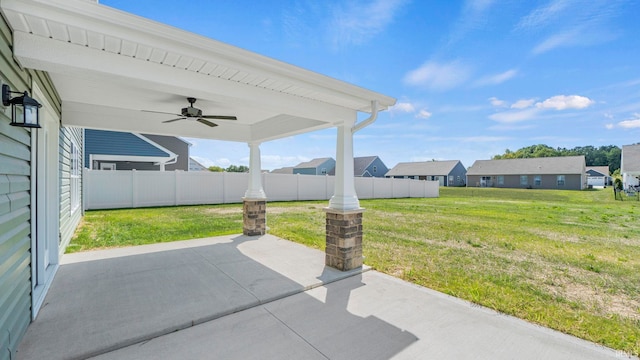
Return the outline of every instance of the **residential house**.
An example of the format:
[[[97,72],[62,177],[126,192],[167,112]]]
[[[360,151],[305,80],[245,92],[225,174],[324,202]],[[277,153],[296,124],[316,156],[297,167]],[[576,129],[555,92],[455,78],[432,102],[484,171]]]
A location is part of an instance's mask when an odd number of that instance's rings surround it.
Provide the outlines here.
[[[293,171],[294,167],[283,167],[281,168],[272,170],[271,173],[282,174],[293,174]]]
[[[208,171],[210,170],[192,157],[189,157],[189,166],[188,171],[192,172],[193,171]]]
[[[42,105],[38,117],[41,129],[12,126],[11,106],[0,106],[0,359],[17,358],[16,349],[32,319],[36,317],[60,263],[60,259],[82,215],[83,129],[99,129],[140,134],[157,134],[240,142],[248,144],[252,174],[242,203],[260,215],[243,223],[243,235],[262,235],[265,230],[265,199],[260,176],[260,143],[317,130],[336,128],[339,134],[335,145],[341,159],[352,160],[352,127],[360,112],[372,114],[395,105],[394,98],[229,45],[86,0],[1,0],[0,5],[0,83],[15,92],[26,92]],[[199,107],[206,113],[235,116],[236,121],[217,121],[215,127],[186,116],[184,120],[167,123],[157,112],[176,113],[185,106],[186,99],[197,94]],[[342,174],[344,187],[337,187],[329,208],[340,216],[344,210],[360,209],[358,199],[350,184],[353,180],[352,174]],[[328,265],[336,268],[341,264],[361,265],[361,257],[341,259],[335,253]],[[171,165],[167,158],[181,153],[155,142],[165,149],[156,162]],[[247,220],[252,210],[245,210],[242,217]],[[221,97],[225,99],[224,108],[218,107]],[[114,157],[127,154],[101,154]]]
[[[392,178],[404,178],[434,181],[438,181],[441,186],[465,186],[465,178],[467,171],[463,165],[459,160],[451,160],[449,161],[436,161],[414,162],[407,162],[399,163],[386,173],[385,177]]]
[[[590,167],[586,167],[587,177],[587,185],[596,188],[603,188],[607,186],[607,185],[611,185],[611,179],[608,166],[592,166]]]
[[[622,147],[621,164],[621,172],[623,179],[623,183],[624,189],[628,189],[630,187],[634,187],[640,185],[640,144],[636,144],[634,145],[626,145]]]
[[[333,158],[329,157],[330,158],[319,158],[313,159],[307,162],[300,163],[293,168],[293,174],[316,175],[328,175],[330,171],[334,169],[336,163]]]
[[[512,159],[489,160],[477,160],[467,171],[467,186],[479,187],[519,188],[581,190],[587,186],[585,156],[568,156],[566,157],[551,157]]]
[[[354,157],[354,177],[384,177],[388,169],[382,160],[377,156],[368,156],[364,157]],[[335,168],[329,172],[329,175],[335,175]]]
[[[86,129],[84,134],[85,144],[85,157],[84,166],[90,169],[109,170],[153,170],[167,171],[178,170],[189,171],[189,143],[177,137],[157,135],[112,131]]]

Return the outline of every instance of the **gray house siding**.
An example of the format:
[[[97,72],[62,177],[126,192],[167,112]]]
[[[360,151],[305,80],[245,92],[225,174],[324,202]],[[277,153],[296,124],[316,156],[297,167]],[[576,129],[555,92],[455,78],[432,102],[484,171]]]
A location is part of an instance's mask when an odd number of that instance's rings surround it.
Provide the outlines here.
[[[31,169],[30,132],[22,128],[10,126],[9,110],[0,112],[0,359],[8,359],[15,355],[15,350],[31,319],[30,246],[30,222],[31,218],[30,201],[30,179]],[[0,46],[0,57],[1,81],[11,86],[12,90],[19,91],[29,90],[31,81],[28,73],[21,71],[13,60],[11,49],[11,33],[4,19],[0,18],[0,24],[2,40]]]
[[[143,136],[158,144],[171,151],[178,155],[176,163],[172,164],[166,165],[165,170],[168,171],[178,170],[189,171],[189,143],[184,141],[179,138],[172,136],[163,136],[159,135],[143,134]]]
[[[123,155],[121,156],[133,155],[162,157],[167,157],[170,155],[131,133],[86,129],[84,134],[85,138],[85,153],[84,166],[90,169],[90,155],[96,154],[103,155]],[[117,163],[116,169],[121,170],[130,170],[134,169],[141,170],[159,170],[159,166],[149,163],[118,161],[103,161],[110,163]],[[99,169],[99,165],[100,161],[94,161],[93,168]]]
[[[31,132],[23,128],[10,126],[10,110],[3,106],[0,115],[0,359],[14,358],[16,348],[31,320],[31,165]],[[0,82],[10,85],[12,91],[31,91],[31,84],[36,83],[51,101],[56,112],[60,113],[60,102],[47,75],[40,72],[22,70],[13,60],[11,31],[4,19],[0,16]]]
[[[83,153],[82,149],[83,143],[83,128],[66,127],[61,129],[60,134],[60,238],[61,248],[65,248],[69,243],[72,236],[82,217],[82,165]],[[74,166],[74,156],[78,157]],[[75,169],[76,165],[80,168]]]
[[[379,157],[376,157],[374,161],[368,166],[361,176],[366,177],[384,177],[386,173],[387,173],[389,169],[387,167]]]
[[[453,187],[465,186],[466,182],[466,169],[462,163],[458,162],[451,171],[448,175],[444,186],[455,186]]]
[[[314,175],[328,175],[335,167],[335,159],[329,158],[321,162],[318,162],[318,164],[313,164],[317,166],[311,166],[307,167],[301,164],[293,168],[293,174]]]
[[[508,188],[520,188],[543,189],[554,189],[577,190],[582,189],[582,184],[584,180],[583,176],[575,174],[573,175],[566,175],[562,174],[554,175],[537,175],[530,174],[522,176],[527,176],[527,184],[525,185],[521,183],[521,175],[502,175],[504,180],[502,184],[498,180],[499,175],[484,176],[474,175],[469,175],[467,180],[470,187],[485,187]],[[564,185],[558,185],[557,175],[562,175],[565,177]],[[540,176],[540,183],[536,184],[536,176]],[[482,180],[483,176],[485,178],[484,185]]]

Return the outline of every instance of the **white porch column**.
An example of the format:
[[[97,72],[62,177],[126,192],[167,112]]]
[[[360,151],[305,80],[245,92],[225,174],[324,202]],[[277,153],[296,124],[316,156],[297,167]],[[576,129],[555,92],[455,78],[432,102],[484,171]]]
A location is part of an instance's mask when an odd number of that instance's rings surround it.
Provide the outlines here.
[[[250,148],[249,183],[248,188],[243,199],[243,234],[247,236],[257,236],[266,234],[266,195],[263,189],[261,175],[261,164],[260,151],[259,147],[260,143],[254,142],[248,144]]]
[[[329,207],[325,208],[326,216],[326,232],[325,265],[344,271],[360,267],[363,263],[362,248],[362,215],[364,211],[360,206],[355,189],[353,149],[353,130],[354,121],[338,126],[335,176],[335,191],[329,203]]]
[[[261,166],[260,143],[255,143],[253,142],[248,144],[250,148],[250,154],[249,175],[250,173],[249,185],[244,197],[247,199],[266,199],[266,195],[263,189],[261,175]]]
[[[352,122],[343,124],[338,127],[336,155],[335,180],[335,187],[334,194],[330,200],[329,204],[329,208],[334,210],[345,211],[361,209],[355,189],[353,147],[353,136],[352,129],[356,119]]]

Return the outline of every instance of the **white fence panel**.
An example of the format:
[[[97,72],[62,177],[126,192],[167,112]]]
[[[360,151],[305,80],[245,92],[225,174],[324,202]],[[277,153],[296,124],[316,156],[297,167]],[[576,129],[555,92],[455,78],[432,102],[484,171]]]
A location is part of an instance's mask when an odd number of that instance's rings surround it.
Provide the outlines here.
[[[328,188],[327,183],[329,176],[300,175],[298,179],[298,200],[325,200],[332,196],[328,194],[327,189]]]
[[[369,199],[374,198],[374,179],[376,178],[370,177],[355,177],[355,185],[356,193],[359,199]]]
[[[406,198],[410,197],[410,183],[413,181],[410,179],[395,179],[399,181],[395,181],[392,183],[393,189],[393,198]]]
[[[99,209],[183,205],[233,203],[241,203],[249,182],[249,174],[239,173],[190,172],[174,171],[163,172],[153,171],[106,171],[84,169],[84,199],[85,209]],[[268,201],[314,200],[329,200],[333,194],[335,187],[335,176],[323,176],[276,174],[262,174],[263,185]],[[439,197],[438,182],[405,179],[365,178],[355,178],[356,193],[360,199],[419,197]]]
[[[225,192],[224,201],[226,203],[241,203],[249,184],[249,173],[231,173],[223,172],[224,180],[224,194]]]
[[[375,178],[373,181],[374,196],[377,198],[393,198],[393,185],[398,179]],[[393,181],[387,181],[391,179]]]
[[[135,190],[134,194],[133,207],[148,207],[157,206],[176,205],[176,177],[175,172],[157,172],[147,171],[131,171]]]
[[[224,203],[224,180],[223,173],[193,172],[186,172],[176,171],[176,190],[177,204],[182,205],[211,204]]]
[[[133,195],[134,189],[130,172],[105,171],[99,172],[85,170],[83,176],[83,183],[84,187],[83,192],[84,197],[85,209],[133,208]]]
[[[291,201],[298,200],[298,180],[301,175],[279,174],[274,174],[268,173],[263,175],[263,188],[269,200],[280,201]]]

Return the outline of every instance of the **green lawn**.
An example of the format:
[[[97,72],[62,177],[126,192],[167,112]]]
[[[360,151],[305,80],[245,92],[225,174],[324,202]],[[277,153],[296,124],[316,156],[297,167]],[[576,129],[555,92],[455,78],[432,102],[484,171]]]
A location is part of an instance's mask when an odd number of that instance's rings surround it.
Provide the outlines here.
[[[640,201],[613,201],[613,191],[566,191],[456,188],[441,188],[440,197],[435,199],[396,199],[362,200],[361,204],[366,210],[364,217],[364,245],[365,263],[382,272],[462,298],[478,304],[636,355],[640,352]],[[68,251],[196,238],[241,232],[241,205],[223,205],[88,212]],[[322,210],[328,202],[273,202],[268,204],[267,219],[271,234],[320,249],[324,247],[325,214]]]

